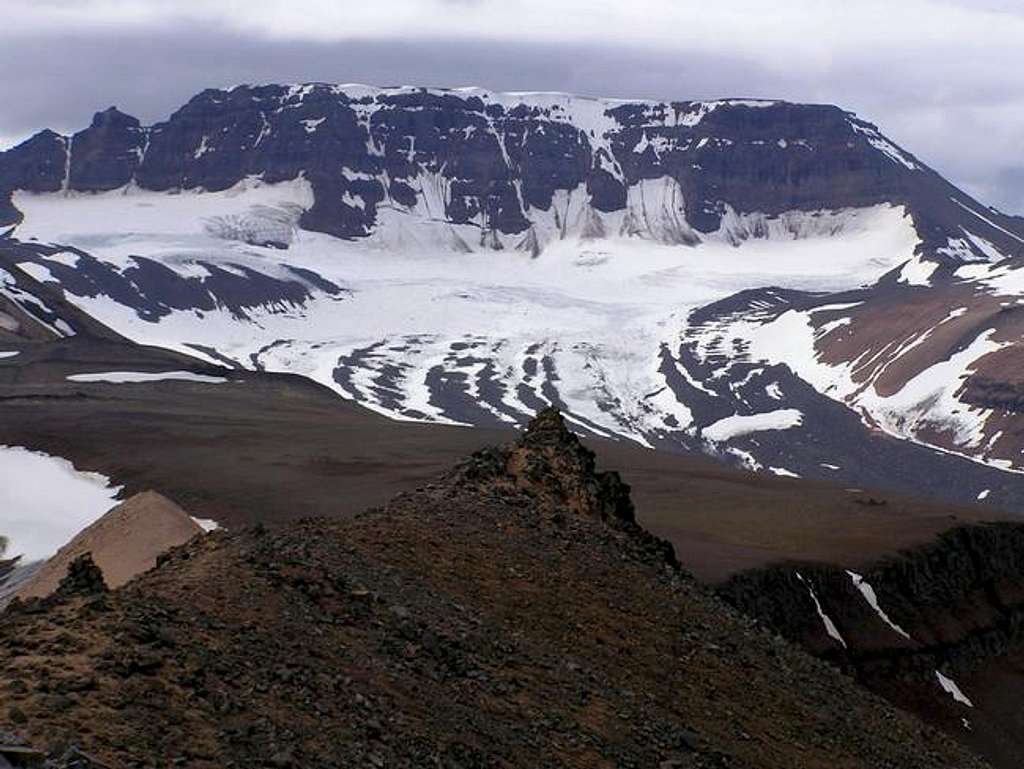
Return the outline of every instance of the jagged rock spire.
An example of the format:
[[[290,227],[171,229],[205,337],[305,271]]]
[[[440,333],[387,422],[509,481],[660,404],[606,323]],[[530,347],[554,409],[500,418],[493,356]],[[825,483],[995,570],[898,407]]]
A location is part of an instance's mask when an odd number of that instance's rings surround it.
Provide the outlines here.
[[[84,553],[69,564],[67,574],[61,582],[56,592],[58,596],[91,595],[108,591],[102,571],[93,560],[91,553]]]
[[[479,484],[486,484],[526,491],[558,508],[611,521],[635,522],[635,511],[630,496],[630,488],[615,471],[600,472],[596,470],[594,453],[582,444],[577,436],[569,430],[563,417],[555,407],[549,407],[539,412],[516,442],[510,446],[486,449],[475,454],[457,470],[457,478]]]

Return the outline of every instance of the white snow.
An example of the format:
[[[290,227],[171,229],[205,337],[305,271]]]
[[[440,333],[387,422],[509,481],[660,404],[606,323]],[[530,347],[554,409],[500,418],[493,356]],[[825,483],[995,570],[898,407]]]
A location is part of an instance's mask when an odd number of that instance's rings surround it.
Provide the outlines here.
[[[783,467],[779,467],[769,466],[769,471],[775,475],[785,477],[800,478],[800,475]]]
[[[116,496],[120,489],[109,485],[109,480],[101,474],[79,471],[67,460],[20,447],[0,446],[0,535],[9,538],[7,557],[21,555],[26,562],[49,557],[80,531],[116,504]]]
[[[37,314],[34,308],[38,307],[52,316],[56,315],[46,304],[43,300],[21,288],[13,275],[0,267],[0,296],[4,296],[40,325],[59,337],[74,336],[74,330],[61,318],[57,317],[51,324]],[[8,327],[12,325],[17,328],[18,322],[5,313],[2,319],[2,327]]]
[[[68,381],[83,383],[93,383],[97,382],[110,383],[144,383],[158,381],[186,381],[204,383],[223,383],[228,381],[225,377],[206,375],[186,371],[149,372],[111,371],[109,372],[74,374],[66,377]]]
[[[978,493],[976,498],[979,500],[984,500],[989,496],[991,489],[985,489]]]
[[[843,648],[847,648],[847,644],[832,619],[825,613],[813,588],[805,579],[800,572],[795,572],[797,577],[806,587],[813,602],[818,615],[822,622],[828,636],[832,638],[840,644]]]
[[[819,392],[845,404],[863,416],[866,425],[897,437],[929,445],[1002,469],[1015,470],[1012,464],[985,454],[986,425],[993,410],[960,402],[958,395],[966,378],[977,369],[981,359],[1013,342],[994,340],[995,329],[985,330],[947,358],[917,371],[895,392],[883,396],[875,387],[888,368],[926,341],[933,328],[871,348],[854,360],[829,363],[821,360],[816,343],[826,325],[813,319],[818,310],[801,311],[791,309],[774,316],[758,317],[752,314],[729,318],[699,331],[695,338],[699,358],[727,354],[732,360],[725,365],[783,364]],[[963,308],[956,308],[939,325],[963,314]],[[948,442],[948,448],[934,445],[936,434]]]
[[[209,152],[215,151],[209,144],[207,135],[203,135],[200,144],[193,153],[193,158],[198,159]]]
[[[915,286],[931,286],[931,277],[939,265],[935,262],[927,260],[919,256],[916,256],[904,265],[899,274],[898,281],[907,284]]]
[[[205,532],[209,532],[217,530],[221,528],[219,524],[214,519],[207,519],[190,516],[193,521]]]
[[[802,422],[802,413],[796,409],[789,408],[762,413],[747,415],[734,415],[720,420],[704,428],[701,433],[706,439],[716,442],[725,442],[737,436],[744,435],[755,432],[773,430],[784,430],[799,426]]]
[[[1024,269],[1012,263],[1001,263],[996,265],[984,264],[974,264],[961,266],[954,272],[955,276],[963,280],[973,281],[989,289],[996,296],[1004,296],[1018,298],[1024,295]]]
[[[0,359],[12,358],[20,354],[20,351],[0,351]]]
[[[876,594],[871,585],[860,574],[847,569],[847,573],[866,601],[881,619],[892,629],[897,633],[908,640],[912,640],[910,635],[903,629],[889,618],[889,617],[881,607]]]
[[[856,132],[865,135],[869,143],[884,154],[891,160],[911,170],[919,170],[918,166],[904,153],[895,145],[887,139],[873,126],[852,117],[848,122]]]
[[[320,118],[312,119],[307,119],[300,121],[307,133],[314,133],[319,125],[323,123],[326,119],[324,116]]]
[[[23,262],[18,264],[19,268],[31,277],[40,282],[51,281],[55,280],[51,272],[46,266],[31,262]]]
[[[210,274],[198,261],[236,272],[242,267],[274,277],[296,280],[289,266],[310,270],[351,292],[334,298],[317,291],[307,304],[251,308],[248,321],[221,309],[208,312],[174,311],[154,323],[140,319],[132,309],[103,296],[71,299],[93,316],[134,340],[195,354],[189,343],[201,344],[248,366],[253,353],[268,370],[303,374],[394,418],[452,421],[433,403],[425,380],[436,365],[478,379],[482,370],[460,364],[454,347],[471,337],[503,386],[501,421],[524,421],[534,409],[523,393],[546,403],[551,388],[594,433],[622,436],[648,446],[652,438],[688,428],[693,417],[668,386],[660,370],[662,350],[677,350],[691,309],[752,286],[766,285],[824,291],[851,288],[878,278],[912,256],[918,238],[903,208],[884,205],[846,211],[732,216],[720,232],[698,237],[684,222],[682,193],[672,180],[648,180],[629,189],[627,211],[606,215],[590,207],[585,188],[557,194],[549,211],[531,211],[540,255],[516,248],[523,238],[490,234],[484,244],[479,224],[452,225],[441,217],[450,192],[448,181],[435,173],[412,181],[419,201],[413,209],[384,204],[378,211],[379,225],[367,240],[348,241],[298,229],[295,222],[312,203],[312,189],[304,179],[271,185],[252,178],[222,192],[159,193],[128,189],[96,194],[15,194],[15,204],[25,215],[16,236],[76,246],[120,270],[132,266],[134,254],[156,259],[182,275],[206,280]],[[360,351],[348,390],[333,378],[338,359]],[[286,251],[249,245],[247,234],[272,232],[290,244]],[[678,373],[699,389],[714,393],[670,353]],[[792,424],[759,427],[756,420],[741,429],[785,429]],[[490,237],[499,241],[504,250],[492,252]]]
[[[936,670],[935,673],[939,684],[955,701],[973,709],[974,706],[971,700],[966,696],[955,682],[950,678],[942,674],[940,671]]]
[[[966,211],[972,214],[993,228],[1001,232],[1024,244],[1024,239],[1010,231],[997,224],[971,207],[965,204],[961,201],[955,198],[951,198],[952,201]]]
[[[68,252],[60,252],[52,254],[41,254],[42,257],[48,261],[64,265],[70,267],[76,267],[81,258],[79,254]]]
[[[762,466],[752,454],[736,447],[729,447],[726,451],[727,454],[735,457],[739,460],[743,467],[752,472],[756,472],[762,469]]]

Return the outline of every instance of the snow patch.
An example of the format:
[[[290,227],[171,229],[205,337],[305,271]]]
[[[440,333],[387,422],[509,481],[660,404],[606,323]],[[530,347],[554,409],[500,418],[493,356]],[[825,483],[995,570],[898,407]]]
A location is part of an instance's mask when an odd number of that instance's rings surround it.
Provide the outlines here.
[[[112,371],[110,372],[75,374],[66,376],[67,381],[82,383],[143,383],[159,381],[185,381],[218,384],[228,382],[225,377],[205,375],[187,371],[148,372]]]
[[[872,586],[859,574],[850,570],[846,570],[856,588],[859,590],[865,600],[882,620],[893,630],[907,640],[912,640],[911,636],[903,629],[893,621],[889,617],[880,606],[877,596]]]
[[[24,448],[0,445],[0,504],[0,535],[8,537],[7,557],[21,556],[24,563],[49,557],[78,533],[114,506],[120,487],[111,487],[108,478],[98,473],[78,471],[68,460]]]
[[[724,442],[741,435],[762,431],[791,429],[802,424],[803,415],[799,410],[790,408],[756,414],[746,415],[734,415],[720,420],[702,429],[702,435],[707,439],[717,443]]]
[[[904,265],[899,274],[898,281],[913,286],[931,286],[931,277],[938,267],[938,263],[927,260],[919,256],[916,256]]]
[[[806,587],[814,605],[817,613],[823,624],[827,635],[839,643],[844,649],[847,648],[847,644],[832,619],[825,613],[813,588],[802,575],[800,572],[795,572],[797,577]]]
[[[972,702],[952,679],[942,674],[940,671],[936,670],[935,673],[939,684],[955,701],[973,709],[974,706]]]
[[[326,119],[324,116],[320,118],[312,119],[305,119],[300,121],[304,128],[306,133],[310,134],[314,133],[319,125],[323,123]]]

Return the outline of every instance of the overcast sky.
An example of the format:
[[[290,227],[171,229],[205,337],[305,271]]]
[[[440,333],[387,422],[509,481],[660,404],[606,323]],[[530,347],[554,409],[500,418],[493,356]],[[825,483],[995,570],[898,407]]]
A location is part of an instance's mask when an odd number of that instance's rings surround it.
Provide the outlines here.
[[[500,90],[559,90],[599,96],[687,99],[732,96],[837,103],[880,125],[885,133],[985,202],[1024,215],[1024,0],[531,0],[1,0],[0,11],[0,147],[10,146],[44,126],[67,132],[86,125],[94,111],[114,104],[148,123],[162,119],[201,88],[242,83],[315,81],[452,86],[477,85]]]

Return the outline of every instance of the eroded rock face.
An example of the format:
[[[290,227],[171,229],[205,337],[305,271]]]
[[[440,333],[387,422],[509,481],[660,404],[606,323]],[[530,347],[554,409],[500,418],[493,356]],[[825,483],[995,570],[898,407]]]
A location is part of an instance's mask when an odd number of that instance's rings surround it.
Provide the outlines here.
[[[1004,682],[1015,681],[1024,651],[1024,527],[1013,522],[958,527],[939,536],[935,542],[899,554],[857,571],[833,565],[790,563],[739,574],[720,587],[719,593],[730,603],[815,654],[838,664],[871,688],[902,707],[913,710],[946,727],[980,749],[996,766],[1019,766],[1024,754],[1024,744],[1019,737],[1020,689]],[[956,684],[970,704],[954,699],[940,684],[937,671]]]
[[[422,208],[433,221],[480,227],[480,245],[537,250],[537,222],[564,231],[570,207],[583,235],[642,234],[667,242],[686,243],[717,229],[731,212],[772,215],[791,210],[815,211],[889,203],[908,206],[925,244],[942,247],[966,213],[950,197],[974,203],[880,133],[876,127],[835,106],[733,100],[716,102],[627,102],[542,94],[506,95],[486,92],[309,84],[300,86],[274,85],[203,91],[163,122],[147,127],[113,108],[97,114],[90,127],[68,138],[46,131],[0,156],[0,191],[104,191],[132,183],[146,190],[195,189],[224,190],[253,175],[269,183],[305,178],[313,185],[314,201],[301,220],[304,227],[348,238],[364,238],[382,224],[381,212]],[[1011,218],[978,206],[985,219],[969,218],[974,229],[997,246],[1020,250],[1021,244],[1001,229]],[[656,199],[644,185],[654,181],[669,187]],[[1,221],[14,221],[18,214],[8,206]],[[602,214],[625,213],[613,223],[604,222]]]
[[[104,191],[121,187],[128,183],[143,160],[148,138],[147,133],[136,119],[112,107],[104,111],[96,113],[90,126],[72,136],[68,182],[70,190]]]
[[[635,511],[630,496],[630,488],[615,471],[597,472],[594,452],[583,445],[575,434],[571,432],[557,409],[550,407],[538,413],[518,440],[510,446],[486,449],[475,454],[457,469],[456,476],[474,482],[524,490],[541,498],[553,507],[609,521],[635,524]]]
[[[77,557],[68,565],[67,574],[61,581],[55,593],[56,597],[85,596],[103,593],[108,590],[102,571],[96,564],[91,554],[87,552]]]

